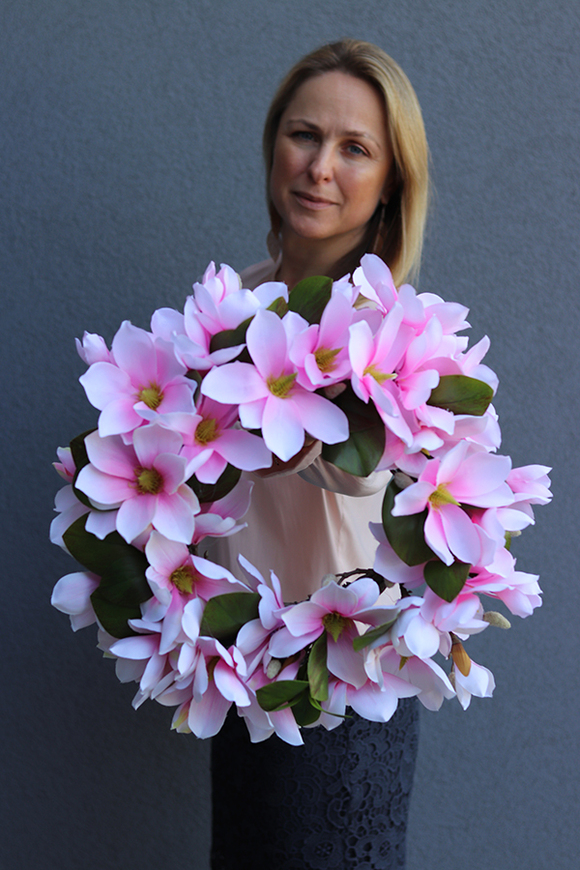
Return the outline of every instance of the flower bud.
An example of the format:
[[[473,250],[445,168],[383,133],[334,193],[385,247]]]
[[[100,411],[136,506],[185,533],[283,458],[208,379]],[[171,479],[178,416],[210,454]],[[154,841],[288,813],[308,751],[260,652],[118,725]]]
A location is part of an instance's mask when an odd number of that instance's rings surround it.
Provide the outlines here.
[[[274,679],[278,674],[282,668],[282,662],[278,659],[274,658],[271,659],[266,668],[266,676],[270,679]]]
[[[492,611],[483,613],[482,620],[498,628],[507,629],[511,628],[511,624],[508,619],[498,612]]]

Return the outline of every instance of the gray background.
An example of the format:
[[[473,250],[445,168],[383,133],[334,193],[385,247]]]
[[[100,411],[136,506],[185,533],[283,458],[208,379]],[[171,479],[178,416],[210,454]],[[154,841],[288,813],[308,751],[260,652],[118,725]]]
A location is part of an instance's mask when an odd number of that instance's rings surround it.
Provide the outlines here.
[[[537,511],[538,524],[516,545],[520,569],[541,573],[546,605],[529,621],[514,620],[512,632],[489,631],[469,644],[475,658],[494,670],[498,686],[493,700],[476,700],[465,714],[454,701],[438,714],[425,713],[409,840],[409,870],[515,870],[576,870],[578,863],[578,532],[578,57],[580,13],[577,0],[297,0],[293,2],[221,0],[3,0],[0,10],[0,273],[2,285],[2,618],[2,799],[1,870],[208,868],[208,744],[169,731],[170,711],[151,703],[132,711],[133,686],[121,686],[95,647],[94,627],[72,635],[66,618],[48,605],[52,586],[74,563],[46,541],[57,478],[51,468],[54,450],[97,419],[76,379],[83,370],[72,341],[86,329],[110,339],[123,318],[145,327],[155,307],[180,304],[211,257],[241,268],[266,255],[260,149],[261,123],[277,80],[299,56],[321,43],[347,34],[377,42],[401,63],[418,92],[430,141],[437,194],[419,287],[471,306],[472,340],[491,334],[489,362],[500,375],[499,409],[505,446],[516,462],[554,465],[555,504]]]

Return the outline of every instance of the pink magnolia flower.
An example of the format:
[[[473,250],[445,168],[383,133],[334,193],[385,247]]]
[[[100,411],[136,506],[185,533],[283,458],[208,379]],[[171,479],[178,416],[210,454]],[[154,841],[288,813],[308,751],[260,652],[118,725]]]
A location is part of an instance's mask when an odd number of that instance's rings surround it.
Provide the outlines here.
[[[75,495],[72,486],[68,485],[60,489],[55,496],[55,510],[58,514],[51,523],[50,530],[50,541],[66,550],[63,537],[64,532],[81,516],[89,512],[90,509],[81,503]]]
[[[552,497],[550,489],[550,479],[547,474],[551,471],[550,467],[539,465],[530,465],[512,469],[507,478],[507,482],[514,495],[514,502],[512,508],[524,513],[530,518],[530,522],[534,523],[534,517],[532,505],[538,504],[543,505],[549,503]]]
[[[321,704],[323,711],[319,722],[328,730],[332,730],[340,725],[348,707],[352,707],[359,715],[371,721],[386,722],[390,720],[396,711],[399,698],[416,696],[420,690],[398,676],[383,671],[381,684],[368,679],[359,688],[341,680],[330,679],[329,684],[329,698]]]
[[[306,431],[316,439],[333,445],[348,438],[348,422],[344,413],[329,401],[297,384],[297,369],[288,356],[288,341],[283,321],[273,312],[259,309],[247,331],[247,346],[255,365],[237,362],[214,368],[205,378],[201,386],[201,393],[221,403],[239,405],[240,420],[244,428],[261,429],[266,446],[284,461],[288,460],[302,448]]]
[[[270,652],[274,657],[285,658],[304,648],[326,631],[327,637],[327,665],[331,674],[359,689],[367,681],[362,654],[353,650],[353,641],[360,635],[355,622],[362,622],[371,625],[379,625],[388,622],[398,608],[374,606],[380,593],[377,584],[369,578],[360,578],[345,588],[331,581],[315,592],[308,601],[293,605],[281,616],[287,628],[278,630],[272,637]]]
[[[50,530],[50,539],[52,543],[68,551],[63,539],[63,535],[72,524],[81,516],[87,515],[85,526],[86,530],[101,540],[116,528],[115,520],[116,516],[114,511],[92,510],[81,502],[77,497],[71,484],[58,490],[55,499],[55,510],[58,514],[51,523]]]
[[[177,411],[193,411],[193,383],[185,377],[187,369],[175,356],[173,345],[161,339],[155,339],[147,332],[134,326],[125,320],[113,339],[112,346],[113,361],[95,361],[80,379],[90,403],[101,411],[99,418],[99,434],[103,437],[111,435],[128,433],[159,415]]]
[[[270,574],[270,580],[269,585],[258,570],[240,554],[239,560],[244,572],[255,589],[260,594],[259,611],[258,618],[250,621],[241,628],[236,639],[236,645],[245,657],[248,676],[252,676],[261,665],[261,672],[266,674],[272,658],[269,646],[273,633],[284,626],[282,615],[289,608],[284,603],[279,579],[272,570]],[[268,679],[253,688],[257,688],[269,681]],[[291,679],[286,672],[285,679]]]
[[[455,557],[464,563],[477,564],[482,554],[482,537],[461,505],[472,505],[478,507],[504,506],[513,501],[511,491],[505,482],[512,464],[509,458],[471,449],[466,442],[460,442],[441,459],[433,459],[427,463],[417,482],[396,495],[393,516],[413,514],[428,509],[428,514],[425,524],[425,540],[438,557],[449,566]]]
[[[205,272],[201,282],[194,284],[190,307],[186,309],[186,329],[188,329],[188,320],[195,315],[202,326],[212,335],[218,332],[236,327],[245,320],[254,315],[260,307],[266,308],[279,297],[283,297],[287,302],[288,296],[288,286],[280,282],[267,282],[250,291],[241,287],[239,275],[229,266],[222,264],[220,270],[216,274],[215,265],[212,261]]]
[[[63,576],[54,586],[50,604],[60,611],[69,615],[72,628],[75,632],[81,628],[91,625],[97,620],[90,598],[91,594],[99,586],[100,578],[89,572],[76,572]]]
[[[290,349],[290,358],[298,368],[297,383],[309,390],[313,390],[335,384],[350,377],[351,367],[348,353],[349,331],[354,311],[347,298],[340,293],[336,293],[330,299],[324,310],[319,324],[312,324],[295,336]]]
[[[445,671],[435,662],[431,658],[423,659],[416,656],[410,656],[402,658],[394,648],[389,647],[381,652],[381,665],[383,672],[387,671],[405,680],[415,687],[419,689],[418,700],[428,709],[434,711],[439,710],[444,700],[455,696],[455,691]]]
[[[185,606],[195,596],[207,601],[212,597],[229,592],[246,590],[245,586],[240,582],[225,568],[201,557],[190,554],[188,547],[184,544],[167,539],[157,531],[153,531],[145,548],[145,553],[150,564],[146,572],[147,580],[155,597],[148,603],[148,617],[154,621],[163,620],[162,638],[160,648],[161,653],[169,651],[181,630],[181,622]]]
[[[72,483],[76,472],[76,468],[72,456],[71,450],[69,447],[65,448],[59,447],[57,450],[57,454],[59,461],[53,463],[53,466],[60,476],[69,483]]]
[[[205,327],[200,319],[199,311],[192,297],[188,297],[185,304],[183,319],[183,329],[173,334],[172,339],[177,356],[188,369],[203,371],[207,371],[215,365],[220,365],[230,361],[238,356],[244,345],[240,344],[234,346],[213,351],[210,350],[211,340],[213,333]]]
[[[464,710],[468,708],[470,704],[472,696],[484,698],[491,697],[495,688],[495,682],[494,677],[491,671],[471,660],[470,665],[470,670],[468,675],[464,675],[459,669],[454,667],[452,671],[452,677],[457,697]]]
[[[465,588],[477,593],[482,593],[502,601],[512,613],[523,618],[532,614],[533,610],[542,604],[542,591],[538,583],[538,575],[533,575],[515,570],[516,560],[505,548],[500,548],[497,552],[493,562],[486,566],[473,571],[467,579]]]
[[[302,745],[304,741],[291,709],[289,708],[267,713],[260,707],[255,692],[264,686],[280,680],[292,680],[296,678],[301,661],[295,661],[282,669],[273,679],[269,678],[265,669],[260,668],[255,670],[247,680],[247,687],[249,691],[250,705],[238,709],[239,715],[243,717],[252,742],[260,742],[268,738],[274,733],[285,742],[291,745]]]
[[[216,482],[229,463],[237,468],[249,471],[270,467],[272,460],[271,454],[261,438],[235,426],[238,420],[237,406],[225,405],[203,396],[195,414],[172,415],[172,427],[179,431],[185,441],[182,453],[188,460],[196,459],[202,452],[207,458],[197,467],[196,476],[199,481],[211,484]]]
[[[150,623],[146,621],[144,626],[134,620],[136,629],[150,628],[150,632],[120,639],[109,638],[105,643],[101,637],[101,648],[105,648],[107,652],[117,658],[116,669],[117,676],[121,682],[135,681],[139,683],[139,689],[132,702],[135,710],[146,700],[157,696],[175,680],[176,643],[166,652],[160,652],[162,623]]]
[[[413,327],[417,332],[421,332],[427,321],[427,317],[423,303],[412,286],[407,284],[403,285],[397,290],[393,281],[391,272],[387,265],[375,254],[365,254],[361,260],[361,264],[355,271],[353,275],[353,282],[361,294],[373,302],[384,313],[390,312],[396,303],[400,303],[403,309],[403,322]]]
[[[409,422],[403,413],[400,390],[395,382],[397,371],[413,335],[412,328],[402,323],[403,309],[400,303],[396,303],[386,316],[377,334],[373,336],[370,328],[364,320],[354,324],[350,327],[349,353],[352,366],[352,388],[359,398],[366,403],[372,398],[385,425],[409,447],[413,444],[413,438]]]
[[[97,334],[92,334],[84,331],[82,341],[75,337],[76,348],[80,357],[87,365],[91,365],[96,362],[114,362],[111,352],[109,351],[103,338]]]
[[[189,730],[201,739],[216,735],[222,727],[229,709],[234,703],[239,707],[248,707],[251,702],[249,693],[244,683],[246,672],[244,659],[234,645],[227,650],[220,642],[212,638],[198,638],[196,663],[191,683],[191,698],[179,707],[174,717],[172,727],[179,731]]]
[[[197,545],[205,536],[216,537],[229,537],[246,527],[246,523],[237,523],[247,512],[250,505],[253,482],[242,477],[236,486],[224,497],[211,503],[202,503],[201,511],[196,517],[195,530],[192,543]]]
[[[103,509],[118,509],[115,520],[117,530],[129,544],[151,526],[170,539],[189,544],[193,537],[195,525],[194,515],[200,511],[197,497],[185,482],[192,475],[192,464],[179,454],[182,443],[179,434],[155,425],[135,430],[133,445],[126,445],[118,435],[101,438],[97,431],[86,437],[85,443],[90,463],[80,471],[76,486],[86,494],[97,507]]]

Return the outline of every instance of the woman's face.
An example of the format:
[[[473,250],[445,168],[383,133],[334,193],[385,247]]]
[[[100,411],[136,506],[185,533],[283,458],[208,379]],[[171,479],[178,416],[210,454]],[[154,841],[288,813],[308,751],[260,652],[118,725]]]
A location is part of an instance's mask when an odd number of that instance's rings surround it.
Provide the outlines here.
[[[302,84],[281,117],[275,143],[270,185],[272,201],[281,218],[284,240],[293,235],[306,239],[339,242],[343,256],[363,241],[366,227],[380,200],[386,201],[388,197],[388,184],[392,162],[392,152],[388,136],[386,112],[383,100],[370,84],[346,73],[335,71],[312,77]]]

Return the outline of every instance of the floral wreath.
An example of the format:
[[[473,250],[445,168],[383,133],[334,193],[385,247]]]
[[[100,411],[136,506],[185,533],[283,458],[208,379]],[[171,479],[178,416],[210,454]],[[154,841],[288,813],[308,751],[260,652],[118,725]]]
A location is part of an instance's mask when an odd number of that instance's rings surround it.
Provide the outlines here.
[[[484,611],[480,595],[501,600],[510,612],[525,618],[541,603],[537,576],[517,571],[509,542],[534,520],[532,506],[550,501],[548,467],[533,465],[514,469],[509,457],[496,454],[501,432],[491,403],[498,379],[481,361],[490,344],[487,338],[467,349],[467,308],[405,285],[396,290],[388,267],[375,255],[366,254],[350,279],[308,278],[291,290],[276,280],[246,290],[231,267],[211,263],[181,312],[165,307],[154,312],[149,332],[123,321],[109,349],[101,336],[86,333],[76,347],[89,369],[79,378],[90,403],[100,411],[97,429],[81,434],[58,452],[57,470],[69,483],[57,493],[51,540],[65,549],[87,570],[62,576],[53,590],[52,605],[69,615],[73,630],[98,622],[100,650],[115,659],[118,679],[140,684],[133,706],[149,698],[176,708],[171,727],[206,738],[219,732],[233,703],[255,743],[276,733],[290,744],[302,744],[301,726],[337,727],[351,708],[368,720],[388,722],[401,698],[416,696],[431,711],[453,696],[467,709],[472,696],[488,697],[495,687],[492,672],[469,658],[464,642],[490,625],[510,627],[503,614]],[[322,459],[351,474],[364,477],[379,469],[392,471],[379,518],[370,528],[378,543],[373,567],[320,578],[320,588],[305,601],[286,605],[275,573],[266,578],[240,554],[242,580],[201,554],[204,538],[235,535],[250,504],[252,483],[246,474],[295,457],[309,437],[322,442]],[[400,599],[386,601],[382,591],[399,583]]]

